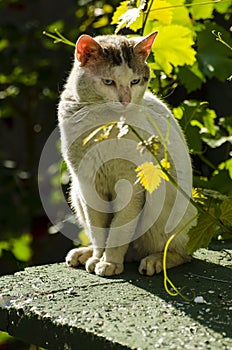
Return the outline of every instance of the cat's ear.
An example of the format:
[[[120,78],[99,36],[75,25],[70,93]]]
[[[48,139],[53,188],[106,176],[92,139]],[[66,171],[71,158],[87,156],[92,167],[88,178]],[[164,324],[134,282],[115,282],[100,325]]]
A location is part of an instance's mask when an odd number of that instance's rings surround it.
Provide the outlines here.
[[[158,31],[156,31],[150,34],[145,37],[135,45],[134,50],[135,54],[140,56],[143,60],[147,60],[146,59],[150,53],[151,49],[151,48],[156,37],[158,33]]]
[[[87,35],[81,35],[76,44],[76,49],[75,54],[76,58],[81,64],[83,67],[88,61],[92,60],[96,60],[98,56],[101,49],[101,47],[91,36]]]

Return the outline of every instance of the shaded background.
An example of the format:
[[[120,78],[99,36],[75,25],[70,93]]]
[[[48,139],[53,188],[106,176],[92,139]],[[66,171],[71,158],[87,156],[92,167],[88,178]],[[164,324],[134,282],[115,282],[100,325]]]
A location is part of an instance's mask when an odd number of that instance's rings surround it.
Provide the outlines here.
[[[42,264],[63,261],[66,253],[73,246],[73,242],[61,234],[51,229],[52,225],[47,217],[40,200],[37,181],[38,167],[41,152],[48,137],[57,125],[57,111],[58,98],[65,80],[70,70],[73,58],[73,48],[66,45],[58,44],[54,45],[53,41],[43,35],[43,31],[53,32],[54,28],[58,29],[74,43],[81,33],[86,33],[92,35],[113,33],[115,28],[110,23],[114,9],[118,6],[118,1],[90,1],[82,0],[78,1],[70,0],[63,1],[29,0],[2,1],[0,3],[0,273],[5,274],[17,271],[29,265]],[[205,100],[209,102],[209,107],[216,111],[218,118],[230,116],[231,124],[231,105],[232,97],[231,82],[211,77],[198,89],[189,93],[184,85],[178,84],[166,100],[171,106],[177,107],[183,100],[193,98],[200,101]],[[221,146],[211,149],[205,144],[207,160],[216,165],[227,159],[230,153],[230,146],[228,141]],[[210,176],[212,172],[209,165],[196,155],[192,157],[195,172],[198,176]],[[214,21],[228,31],[232,23],[230,18],[215,12]],[[8,343],[3,341],[0,349],[20,349],[28,348],[22,343]],[[230,178],[227,174],[223,179],[228,184]]]

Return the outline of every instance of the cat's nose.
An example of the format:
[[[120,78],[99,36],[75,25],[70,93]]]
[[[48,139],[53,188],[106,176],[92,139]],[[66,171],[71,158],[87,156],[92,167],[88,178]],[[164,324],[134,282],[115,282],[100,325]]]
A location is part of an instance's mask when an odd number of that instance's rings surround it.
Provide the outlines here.
[[[126,106],[131,103],[129,102],[131,101],[120,101],[122,105]]]

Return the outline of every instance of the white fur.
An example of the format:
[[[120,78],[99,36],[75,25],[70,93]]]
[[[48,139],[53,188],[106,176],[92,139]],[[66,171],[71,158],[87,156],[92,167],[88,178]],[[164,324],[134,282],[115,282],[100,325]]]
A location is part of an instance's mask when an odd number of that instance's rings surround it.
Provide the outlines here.
[[[106,276],[122,273],[124,260],[132,261],[140,261],[139,273],[150,275],[162,271],[163,250],[168,238],[183,227],[192,218],[196,215],[195,209],[176,189],[170,182],[162,181],[161,185],[152,195],[148,195],[140,184],[134,184],[136,177],[134,169],[136,164],[141,164],[145,161],[154,160],[147,152],[142,158],[136,148],[137,138],[131,133],[121,140],[117,140],[116,134],[111,134],[108,140],[98,143],[90,140],[85,147],[81,146],[83,139],[98,127],[113,120],[119,120],[121,116],[125,116],[128,123],[142,129],[142,133],[154,134],[154,129],[148,121],[144,109],[152,117],[165,136],[167,132],[169,118],[172,132],[169,138],[170,151],[179,172],[178,176],[185,191],[191,196],[191,164],[183,134],[175,119],[167,107],[156,97],[148,92],[144,94],[146,86],[137,85],[131,86],[131,81],[138,78],[127,65],[113,67],[109,76],[101,77],[105,79],[113,79],[117,84],[113,87],[104,85],[100,76],[93,76],[76,62],[68,80],[59,105],[59,125],[61,133],[62,152],[69,169],[72,182],[71,189],[71,201],[80,223],[84,228],[92,243],[91,247],[84,249],[73,249],[67,256],[66,260],[68,265],[77,266],[80,262],[85,264],[87,271]],[[192,221],[175,239],[171,245],[167,263],[167,268],[179,265],[191,259],[186,253],[186,246],[188,239],[187,233],[189,229],[196,221]],[[123,96],[132,102],[125,108],[118,102]],[[127,163],[129,159],[135,164]]]

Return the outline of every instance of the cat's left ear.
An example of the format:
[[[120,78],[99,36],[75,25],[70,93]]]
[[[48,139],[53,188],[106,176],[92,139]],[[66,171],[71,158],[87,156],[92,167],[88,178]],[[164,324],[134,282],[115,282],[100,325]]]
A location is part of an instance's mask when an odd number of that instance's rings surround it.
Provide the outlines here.
[[[76,50],[75,54],[76,58],[81,64],[83,67],[88,61],[95,60],[96,60],[98,56],[101,49],[101,47],[91,36],[87,35],[81,35],[76,44]]]
[[[135,54],[136,54],[142,57],[143,60],[147,60],[146,59],[150,53],[151,49],[151,48],[156,37],[158,33],[158,31],[156,31],[150,34],[145,37],[135,45],[134,50]]]

